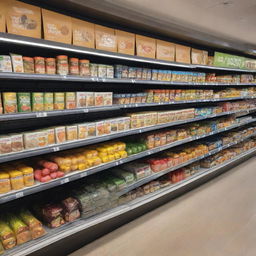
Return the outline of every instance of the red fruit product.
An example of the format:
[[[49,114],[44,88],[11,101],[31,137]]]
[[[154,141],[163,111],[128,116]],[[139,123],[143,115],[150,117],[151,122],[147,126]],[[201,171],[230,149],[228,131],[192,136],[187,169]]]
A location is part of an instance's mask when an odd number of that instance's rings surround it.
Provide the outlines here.
[[[43,182],[48,182],[52,179],[51,178],[48,174],[47,176],[42,177],[40,181]]]
[[[43,170],[42,168],[42,176],[46,176],[50,174],[50,170],[48,168],[44,168]]]
[[[64,176],[66,174],[64,172],[58,171],[57,172],[57,177],[60,178]]]
[[[57,177],[57,172],[52,172],[50,175],[50,176],[52,179],[56,179]]]
[[[34,172],[34,176],[36,180],[41,181],[42,175],[41,170],[35,170]]]

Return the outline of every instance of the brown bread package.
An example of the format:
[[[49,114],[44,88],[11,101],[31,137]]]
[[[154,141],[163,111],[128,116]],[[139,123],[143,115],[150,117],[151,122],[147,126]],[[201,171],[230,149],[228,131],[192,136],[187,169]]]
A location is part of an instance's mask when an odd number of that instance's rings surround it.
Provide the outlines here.
[[[175,45],[176,49],[176,62],[178,62],[190,64],[191,62],[190,54],[191,50],[191,48],[189,47],[177,44]]]
[[[160,40],[156,40],[157,44],[156,55],[156,59],[170,61],[175,61],[175,44],[165,41]]]
[[[201,50],[196,49],[192,48],[191,53],[191,58],[192,64],[203,64],[203,51]]]
[[[96,45],[96,49],[114,52],[117,52],[117,42],[116,38],[115,31],[114,29],[103,26],[97,25],[95,25],[95,33]]]
[[[155,58],[156,52],[156,39],[139,35],[136,34],[136,52],[137,56],[145,57],[150,58]]]
[[[135,34],[119,30],[115,30],[115,32],[117,39],[117,49],[118,53],[133,55],[135,54]]]
[[[48,10],[42,9],[43,23],[44,35],[44,39],[52,41],[64,43],[71,44],[72,38],[72,24],[71,17],[67,16],[54,12]]]
[[[12,0],[8,0],[7,3],[6,21],[7,25],[7,29],[8,33],[25,36],[37,38],[41,38],[41,12],[40,8],[32,5],[26,4],[22,2]]]
[[[73,45],[81,46],[91,48],[95,48],[95,24],[81,20],[73,18],[72,17],[72,21],[73,41]]]

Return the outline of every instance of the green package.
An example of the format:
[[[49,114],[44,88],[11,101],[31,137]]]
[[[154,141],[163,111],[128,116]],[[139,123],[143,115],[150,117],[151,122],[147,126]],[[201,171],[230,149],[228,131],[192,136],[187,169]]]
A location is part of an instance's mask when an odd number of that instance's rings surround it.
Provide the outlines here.
[[[31,112],[31,97],[30,93],[24,92],[19,92],[17,93],[18,107],[18,112]]]
[[[44,110],[46,111],[50,111],[54,110],[54,100],[53,93],[51,92],[45,92],[44,95]]]
[[[44,111],[44,93],[40,92],[33,92],[32,95],[32,111]]]

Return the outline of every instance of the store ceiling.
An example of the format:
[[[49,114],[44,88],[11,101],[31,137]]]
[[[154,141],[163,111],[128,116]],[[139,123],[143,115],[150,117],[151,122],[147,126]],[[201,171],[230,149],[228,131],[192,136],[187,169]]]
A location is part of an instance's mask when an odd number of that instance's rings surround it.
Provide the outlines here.
[[[211,47],[218,47],[250,54],[256,54],[256,38],[255,28],[256,26],[256,0],[156,0],[61,0],[50,0],[52,1],[42,0],[49,5],[58,6],[68,11],[72,10],[83,16],[92,17],[96,16],[100,19],[116,23],[122,26],[135,27],[140,30],[148,32],[152,32],[157,35],[161,35],[180,39],[198,44],[204,44]]]

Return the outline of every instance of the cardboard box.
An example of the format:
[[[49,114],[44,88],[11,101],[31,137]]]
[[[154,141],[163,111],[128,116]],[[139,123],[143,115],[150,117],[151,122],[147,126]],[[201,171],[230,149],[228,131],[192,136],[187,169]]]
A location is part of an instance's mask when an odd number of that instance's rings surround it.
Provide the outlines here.
[[[170,61],[175,61],[175,44],[165,41],[160,40],[156,40],[157,44],[156,55],[156,59]]]
[[[41,13],[40,8],[32,5],[26,4],[22,2],[12,0],[8,1],[6,16],[7,29],[8,33],[37,38],[41,38]]]
[[[135,34],[119,30],[115,30],[115,32],[117,39],[117,49],[118,53],[133,55],[135,54]]]
[[[91,48],[95,48],[95,24],[91,23],[81,20],[73,18],[72,19],[72,25],[73,41],[73,45],[81,46]]]
[[[192,48],[191,53],[191,60],[192,64],[201,64],[199,65],[203,64],[203,51],[201,50],[196,49]]]
[[[58,13],[42,9],[43,23],[44,35],[44,39],[63,43],[71,44],[72,40],[72,24],[71,17],[66,16]]]
[[[114,29],[109,28],[104,26],[96,25],[95,26],[95,35],[96,45],[96,49],[109,51],[113,52],[117,52],[117,42]]]
[[[145,57],[150,58],[155,58],[156,52],[156,40],[152,38],[139,35],[136,34],[136,52],[137,56]]]
[[[0,32],[6,32],[6,19],[7,5],[7,1],[3,0],[1,1],[0,2]]]
[[[176,53],[176,62],[186,63],[190,64],[191,63],[191,59],[190,55],[191,49],[192,48],[181,45],[177,44],[175,45],[176,49],[175,51]]]
[[[203,59],[202,63],[203,65],[207,65],[208,63],[208,51],[202,51],[203,53]]]

